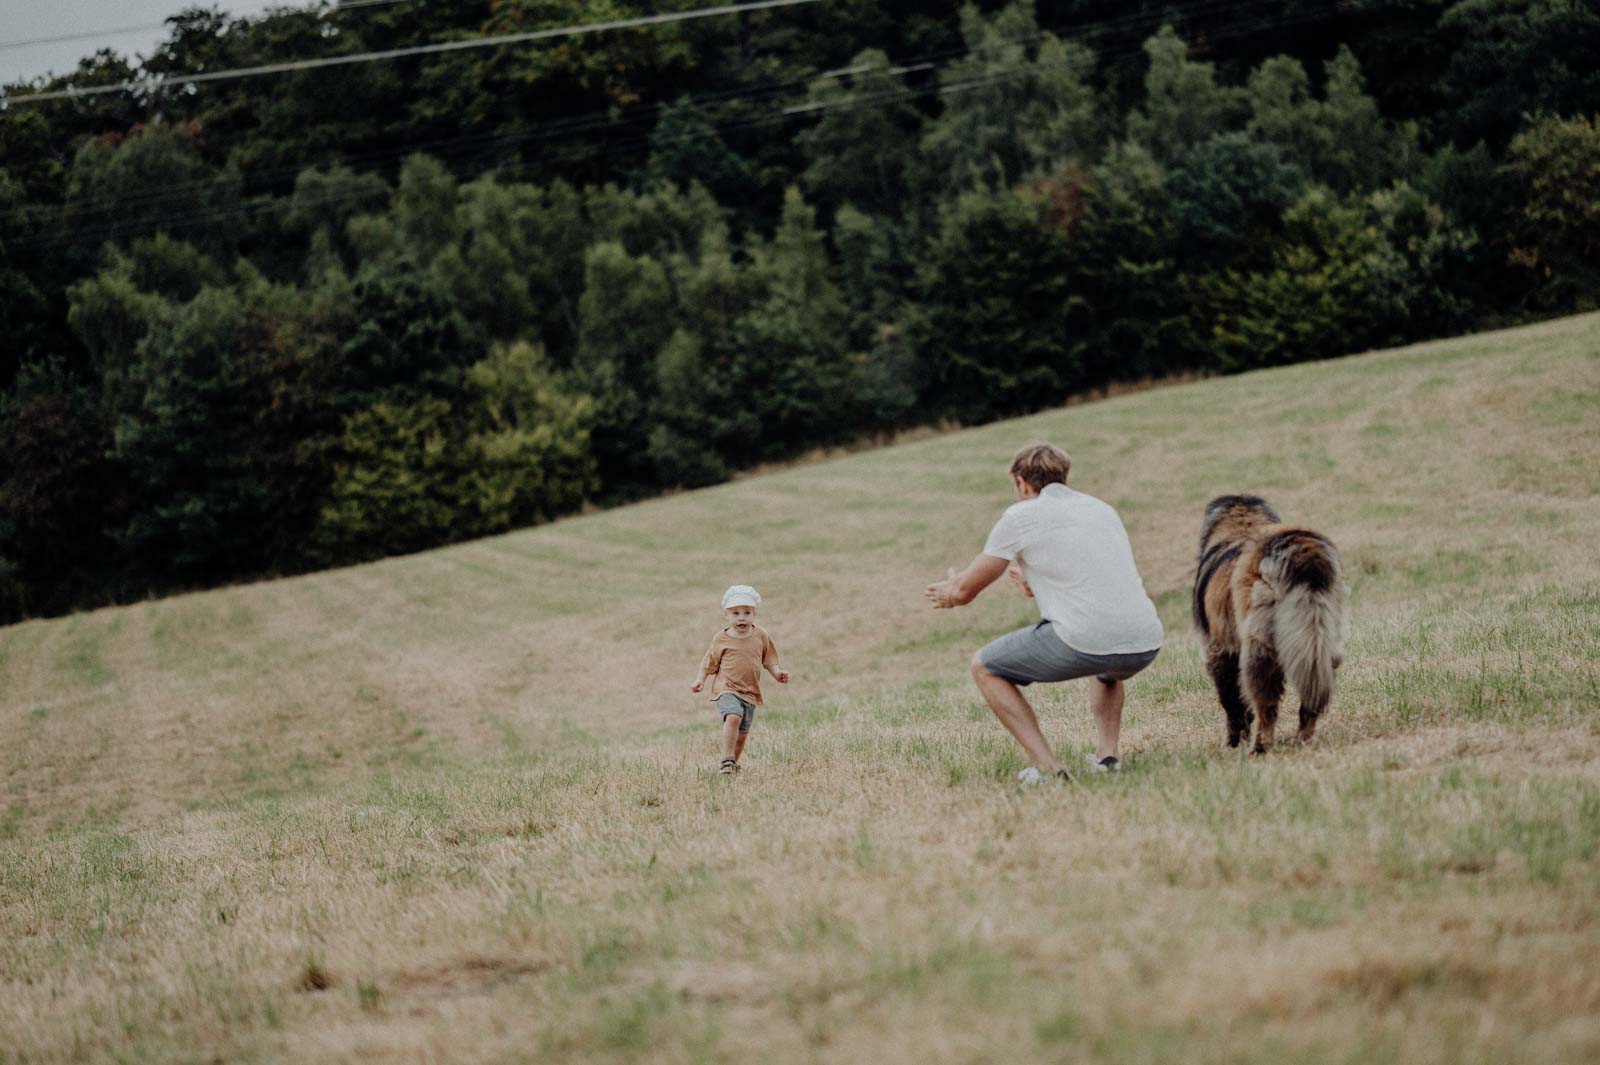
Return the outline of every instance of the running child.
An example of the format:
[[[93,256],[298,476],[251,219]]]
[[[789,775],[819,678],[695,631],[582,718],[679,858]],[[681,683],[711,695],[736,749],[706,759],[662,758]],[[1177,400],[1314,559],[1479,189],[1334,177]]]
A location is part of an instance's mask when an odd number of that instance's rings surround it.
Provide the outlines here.
[[[722,724],[722,758],[719,773],[730,774],[740,771],[739,762],[758,706],[762,703],[760,688],[761,671],[764,666],[780,684],[789,682],[789,672],[779,666],[777,648],[768,633],[753,623],[761,598],[754,588],[747,585],[733,585],[723,594],[722,605],[727,624],[713,639],[690,690],[696,694],[702,691],[708,678],[714,678],[711,695]]]

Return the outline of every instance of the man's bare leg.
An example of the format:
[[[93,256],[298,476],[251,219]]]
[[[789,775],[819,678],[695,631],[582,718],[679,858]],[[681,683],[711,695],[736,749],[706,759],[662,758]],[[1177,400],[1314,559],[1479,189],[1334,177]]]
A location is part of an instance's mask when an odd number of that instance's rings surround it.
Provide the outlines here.
[[[1120,679],[1109,684],[1096,680],[1091,687],[1090,696],[1091,707],[1096,723],[1098,735],[1096,758],[1118,757],[1121,720],[1125,697],[1124,684]]]
[[[1041,730],[1034,712],[1015,684],[988,671],[976,654],[971,662],[971,672],[980,692],[999,721],[1017,740],[1038,769],[1045,774],[1054,774],[1060,767]]]

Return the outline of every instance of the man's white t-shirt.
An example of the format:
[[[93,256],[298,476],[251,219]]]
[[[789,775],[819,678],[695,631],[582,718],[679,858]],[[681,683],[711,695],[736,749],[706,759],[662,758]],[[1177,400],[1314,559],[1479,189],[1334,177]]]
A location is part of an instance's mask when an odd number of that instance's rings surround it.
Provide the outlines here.
[[[1054,631],[1069,647],[1087,654],[1123,654],[1157,650],[1162,644],[1164,629],[1138,574],[1127,533],[1116,511],[1103,501],[1053,482],[1034,498],[1017,502],[1006,510],[989,535],[982,553],[1009,561],[1018,561],[1043,617],[1052,622]]]

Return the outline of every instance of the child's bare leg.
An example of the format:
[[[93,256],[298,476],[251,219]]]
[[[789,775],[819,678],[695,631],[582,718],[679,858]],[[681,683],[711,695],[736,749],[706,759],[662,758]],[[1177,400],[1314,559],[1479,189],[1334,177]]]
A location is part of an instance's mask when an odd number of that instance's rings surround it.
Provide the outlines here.
[[[741,756],[746,744],[749,733],[742,731],[738,733],[733,755],[731,756],[737,761]]]
[[[727,714],[723,716],[722,738],[722,752],[724,759],[730,759],[737,760],[738,752],[743,747],[743,738],[739,731],[742,720],[741,716],[737,714]]]

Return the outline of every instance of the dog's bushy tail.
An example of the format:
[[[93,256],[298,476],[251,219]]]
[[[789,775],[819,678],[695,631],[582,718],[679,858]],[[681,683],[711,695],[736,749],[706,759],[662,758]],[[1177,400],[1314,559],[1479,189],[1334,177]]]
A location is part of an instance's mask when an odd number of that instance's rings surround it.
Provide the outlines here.
[[[1298,692],[1302,708],[1314,716],[1324,712],[1333,698],[1335,673],[1343,658],[1345,631],[1345,592],[1338,553],[1328,538],[1300,528],[1277,533],[1264,546],[1261,573],[1278,592],[1273,627],[1278,657],[1287,680]]]

